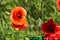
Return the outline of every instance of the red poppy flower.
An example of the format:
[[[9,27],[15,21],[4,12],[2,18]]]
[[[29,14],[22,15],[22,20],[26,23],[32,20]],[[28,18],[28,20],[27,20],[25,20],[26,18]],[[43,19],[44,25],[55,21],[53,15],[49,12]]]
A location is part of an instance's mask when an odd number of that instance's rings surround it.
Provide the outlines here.
[[[55,32],[56,32],[60,31],[60,26],[57,26],[55,30]],[[47,37],[51,35],[50,33],[46,33],[45,31],[45,37]]]
[[[60,11],[60,0],[57,0],[57,6],[59,13]]]
[[[57,40],[60,36],[60,31],[59,33],[60,29],[60,26],[56,27],[55,31],[56,29],[56,33],[52,34],[45,33],[45,39],[48,40],[53,40],[53,39]],[[53,36],[50,36],[51,35]]]
[[[45,39],[48,40],[60,40],[60,31],[57,32],[53,34],[52,34]]]
[[[56,28],[58,25],[51,19],[49,20],[47,20],[49,21],[42,24],[42,29],[46,34],[50,34],[55,33],[57,29]]]
[[[56,36],[57,40],[60,40],[60,32],[59,30],[56,34],[55,32],[55,38]]]
[[[28,28],[28,22],[26,22],[22,25],[16,25],[12,23],[12,27],[19,31],[20,30],[24,30]]]
[[[25,9],[22,7],[17,7],[13,9],[12,8],[10,18],[13,24],[20,25],[24,24],[26,21],[26,17],[27,13]]]
[[[57,39],[54,34],[52,34],[45,39],[47,40],[57,40]]]

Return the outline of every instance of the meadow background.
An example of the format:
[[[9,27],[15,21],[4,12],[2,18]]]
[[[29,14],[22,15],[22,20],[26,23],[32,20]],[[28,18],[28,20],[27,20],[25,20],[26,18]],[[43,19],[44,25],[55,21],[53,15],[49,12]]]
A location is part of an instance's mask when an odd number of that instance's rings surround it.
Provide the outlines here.
[[[50,18],[54,18],[52,19],[59,24],[60,24],[60,14],[57,9],[57,3],[56,5],[57,0],[0,0],[0,40],[29,40],[30,37],[40,37],[44,35],[44,34],[41,29],[41,27],[42,23],[50,19]],[[24,7],[27,11],[27,20],[29,24],[28,29],[23,31],[21,30],[22,31],[17,31],[13,28],[12,28],[11,24],[13,23],[10,21],[10,13],[12,8],[20,6]]]

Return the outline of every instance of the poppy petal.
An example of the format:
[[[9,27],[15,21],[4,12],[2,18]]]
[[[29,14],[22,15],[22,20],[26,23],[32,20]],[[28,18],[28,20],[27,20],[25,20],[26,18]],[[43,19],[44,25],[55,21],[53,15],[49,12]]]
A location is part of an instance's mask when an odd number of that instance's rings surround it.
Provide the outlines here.
[[[20,30],[24,30],[28,28],[28,22],[26,22],[22,25],[16,25],[12,23],[12,27],[19,31]]]
[[[59,31],[55,33],[55,37],[58,39],[60,39],[60,31]]]
[[[22,26],[24,27],[19,28],[19,30],[26,30],[28,27],[28,22],[24,22],[26,23]]]
[[[27,14],[26,10],[22,7],[15,7],[17,8],[13,8],[11,11],[11,15],[14,13],[18,13],[19,11],[22,16],[26,16]]]
[[[59,13],[60,11],[60,0],[57,0],[57,6]]]
[[[13,24],[20,25],[24,24],[26,21],[26,17],[21,17],[23,18],[16,20],[18,19],[14,19],[11,15],[10,18]]]

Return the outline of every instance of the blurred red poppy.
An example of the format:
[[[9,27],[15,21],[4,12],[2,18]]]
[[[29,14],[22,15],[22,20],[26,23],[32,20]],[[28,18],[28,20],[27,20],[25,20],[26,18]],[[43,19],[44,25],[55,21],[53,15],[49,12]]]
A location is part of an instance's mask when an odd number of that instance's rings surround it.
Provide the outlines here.
[[[20,30],[24,30],[28,28],[28,22],[26,22],[22,25],[16,25],[12,23],[12,27],[19,31]]]
[[[60,40],[60,31],[57,32],[53,34],[52,34],[45,39],[48,40]]]
[[[57,26],[55,30],[55,32],[56,32],[60,31],[60,26]],[[45,31],[45,38],[51,35],[51,33],[46,33]]]
[[[56,32],[57,28],[55,28],[59,26],[51,19],[49,20],[48,21],[48,22],[43,23],[42,26],[42,30],[47,34],[51,34]]]
[[[60,0],[57,0],[57,6],[59,13],[60,11]]]
[[[52,34],[45,39],[47,40],[57,40],[57,39],[54,34]]]
[[[57,40],[60,40],[60,31],[59,31],[55,33],[55,38],[56,36]]]
[[[17,8],[13,8],[11,11],[11,13],[10,18],[13,24],[20,25],[24,24],[26,21],[26,17],[27,13],[25,9],[22,7],[15,7]]]

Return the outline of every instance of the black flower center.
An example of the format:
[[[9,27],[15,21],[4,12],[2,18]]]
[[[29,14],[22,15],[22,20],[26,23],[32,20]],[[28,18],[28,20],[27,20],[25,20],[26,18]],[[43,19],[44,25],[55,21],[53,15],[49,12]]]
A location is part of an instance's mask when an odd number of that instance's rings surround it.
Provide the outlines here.
[[[49,29],[49,31],[53,33],[54,31],[54,26],[50,26]]]

